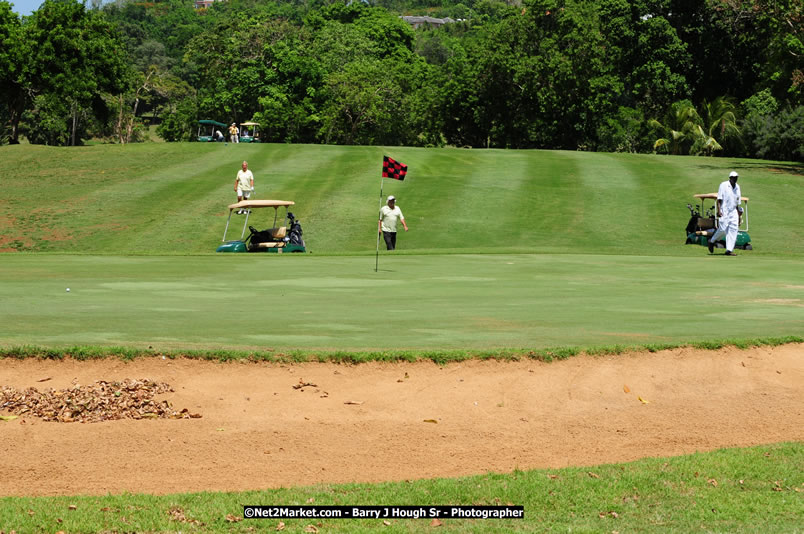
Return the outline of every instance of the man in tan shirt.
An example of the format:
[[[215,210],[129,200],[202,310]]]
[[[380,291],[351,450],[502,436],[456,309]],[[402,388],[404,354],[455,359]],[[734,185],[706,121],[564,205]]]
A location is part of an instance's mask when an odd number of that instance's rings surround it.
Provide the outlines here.
[[[395,205],[395,196],[389,195],[387,201],[387,205],[381,207],[378,225],[378,232],[381,232],[385,241],[388,250],[395,250],[397,227],[398,222],[401,222],[406,232],[409,230],[400,208]]]

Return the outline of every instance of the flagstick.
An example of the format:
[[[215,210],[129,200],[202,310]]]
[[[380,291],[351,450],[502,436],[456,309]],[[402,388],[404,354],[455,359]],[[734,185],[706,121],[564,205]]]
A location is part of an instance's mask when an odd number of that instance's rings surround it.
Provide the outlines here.
[[[377,239],[376,253],[375,260],[375,272],[378,272],[379,245],[380,239],[380,228],[378,228]],[[379,202],[378,215],[378,222],[379,220],[379,213],[382,208],[383,192],[383,178],[381,175],[381,185]]]

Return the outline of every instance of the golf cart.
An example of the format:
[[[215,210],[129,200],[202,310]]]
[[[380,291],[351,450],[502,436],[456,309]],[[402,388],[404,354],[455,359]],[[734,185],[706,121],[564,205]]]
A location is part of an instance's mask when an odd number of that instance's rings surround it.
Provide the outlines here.
[[[259,134],[259,123],[251,122],[245,122],[240,124],[241,130],[241,134],[239,138],[241,143],[260,143],[261,141]]]
[[[226,138],[224,132],[228,131],[225,124],[212,120],[199,120],[198,123],[199,124],[197,137],[197,141],[202,142],[209,142],[222,141]],[[225,137],[216,137],[216,130],[221,132]],[[209,135],[205,135],[207,131],[209,131]],[[202,136],[202,128],[204,132]]]
[[[708,246],[708,240],[715,232],[718,226],[717,203],[717,192],[707,194],[697,194],[693,197],[701,203],[694,206],[687,204],[691,216],[686,229],[686,244],[697,244],[703,246]],[[748,197],[741,197],[741,206],[744,202],[744,211],[742,215],[735,247],[745,250],[752,250],[751,240],[748,231]],[[716,248],[725,248],[725,238],[715,243]],[[708,200],[713,200],[711,208],[706,206]]]
[[[229,205],[229,213],[223,238],[223,244],[217,247],[216,252],[270,252],[274,253],[293,252],[306,252],[301,226],[292,213],[288,211],[288,207],[295,205],[293,201],[273,200],[245,200]],[[247,225],[252,209],[273,208],[274,212],[273,226],[265,230],[258,230],[253,226]],[[236,209],[239,214],[245,215],[244,225],[239,240],[227,241],[226,238],[232,214]],[[285,216],[283,220],[284,226],[277,226],[278,212],[279,207],[285,207]],[[249,235],[244,239],[246,228],[249,228]]]

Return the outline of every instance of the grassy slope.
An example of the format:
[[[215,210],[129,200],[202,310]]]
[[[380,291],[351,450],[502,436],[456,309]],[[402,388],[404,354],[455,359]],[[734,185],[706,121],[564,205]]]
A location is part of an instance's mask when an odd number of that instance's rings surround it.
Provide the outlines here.
[[[752,198],[749,223],[756,248],[750,255],[804,255],[804,241],[796,234],[801,225],[800,205],[804,204],[804,167],[787,164],[744,160],[548,151],[522,151],[278,145],[146,144],[139,145],[56,148],[33,146],[0,147],[0,250],[163,254],[210,253],[221,240],[235,174],[242,159],[248,159],[256,177],[257,197],[296,200],[295,214],[302,220],[309,249],[315,253],[374,253],[381,155],[385,152],[410,165],[407,181],[385,180],[384,194],[396,194],[412,230],[399,238],[402,251],[597,253],[694,256],[703,254],[702,248],[680,246],[688,216],[685,206],[695,193],[715,191],[730,169],[739,170],[744,193]],[[268,227],[264,215],[254,226]]]

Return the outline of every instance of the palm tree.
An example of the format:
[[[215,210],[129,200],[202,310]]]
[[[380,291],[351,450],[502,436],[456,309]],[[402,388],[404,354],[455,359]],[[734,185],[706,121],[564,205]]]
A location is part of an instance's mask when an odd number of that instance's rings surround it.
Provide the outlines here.
[[[673,104],[665,115],[663,124],[655,119],[651,119],[648,124],[652,128],[660,132],[662,136],[654,142],[654,150],[663,148],[670,153],[677,155],[694,146],[705,136],[702,126],[703,122],[692,103],[688,100],[683,100]]]
[[[723,145],[732,140],[741,140],[741,132],[737,125],[736,106],[731,98],[724,96],[720,96],[709,102],[704,101],[702,106],[701,113],[703,124],[706,129],[706,142],[694,147],[710,156],[714,150],[722,150]]]

